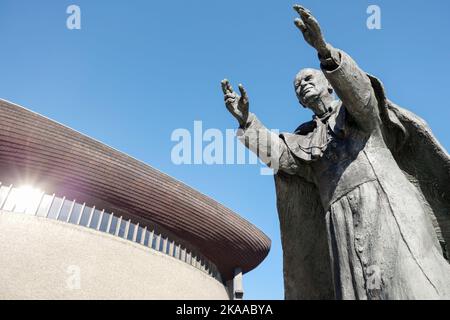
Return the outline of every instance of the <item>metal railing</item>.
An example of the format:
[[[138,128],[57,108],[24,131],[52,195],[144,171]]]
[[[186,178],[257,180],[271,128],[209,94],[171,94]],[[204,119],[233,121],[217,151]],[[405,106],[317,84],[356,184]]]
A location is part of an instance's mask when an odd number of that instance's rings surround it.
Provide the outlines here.
[[[199,254],[179,244],[174,240],[169,239],[169,237],[155,231],[155,227],[144,226],[131,222],[104,210],[100,210],[95,207],[90,207],[83,203],[79,203],[74,200],[70,200],[63,197],[62,198],[47,194],[29,187],[17,188],[13,186],[4,186],[0,184],[0,210],[21,214],[33,215],[38,217],[51,219],[92,229],[128,240],[160,252],[182,261],[208,274],[222,283],[221,276],[214,264]]]

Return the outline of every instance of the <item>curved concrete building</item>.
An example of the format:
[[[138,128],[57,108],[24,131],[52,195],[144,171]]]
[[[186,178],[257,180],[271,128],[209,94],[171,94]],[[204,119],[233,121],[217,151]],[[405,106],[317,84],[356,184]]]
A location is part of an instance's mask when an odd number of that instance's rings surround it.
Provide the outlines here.
[[[86,136],[35,113],[4,100],[0,100],[0,284],[0,299],[234,299],[243,297],[242,275],[257,267],[268,254],[271,240],[253,225],[217,202],[149,166]]]

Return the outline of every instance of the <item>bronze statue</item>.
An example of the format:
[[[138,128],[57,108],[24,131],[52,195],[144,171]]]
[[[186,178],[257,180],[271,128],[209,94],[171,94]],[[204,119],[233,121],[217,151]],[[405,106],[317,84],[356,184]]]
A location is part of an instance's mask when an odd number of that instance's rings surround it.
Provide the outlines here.
[[[326,42],[317,21],[307,9],[297,5],[293,7],[301,17],[294,21],[306,40],[318,53],[322,70],[304,69],[295,77],[294,86],[300,103],[314,112],[313,120],[298,127],[293,134],[287,133],[277,135],[267,130],[249,109],[249,98],[243,86],[239,86],[240,96],[235,93],[227,80],[221,82],[227,108],[238,121],[240,139],[268,165],[276,170],[277,203],[280,222],[284,257],[285,297],[292,299],[450,299],[450,265],[447,259],[447,247],[450,243],[450,157],[434,137],[424,121],[410,112],[399,107],[387,99],[382,83],[376,78],[363,72],[349,55]]]

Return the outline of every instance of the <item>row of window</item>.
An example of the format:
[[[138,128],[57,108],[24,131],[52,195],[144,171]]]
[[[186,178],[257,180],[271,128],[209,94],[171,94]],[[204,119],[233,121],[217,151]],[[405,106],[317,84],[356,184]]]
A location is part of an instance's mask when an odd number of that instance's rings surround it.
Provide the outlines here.
[[[221,277],[215,265],[199,255],[183,247],[167,237],[154,231],[154,229],[132,223],[131,220],[125,220],[122,218],[98,209],[94,207],[90,207],[75,201],[46,194],[31,187],[24,187],[18,188],[11,186],[0,186],[0,210],[37,216],[56,220],[82,226],[113,235],[135,242],[173,257],[189,264],[201,270],[220,281]]]

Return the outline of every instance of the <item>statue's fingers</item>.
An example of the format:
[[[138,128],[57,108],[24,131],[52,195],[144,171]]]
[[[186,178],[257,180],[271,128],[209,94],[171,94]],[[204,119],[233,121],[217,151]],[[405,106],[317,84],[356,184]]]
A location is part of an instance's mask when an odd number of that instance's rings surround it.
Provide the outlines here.
[[[306,9],[302,6],[298,4],[294,4],[293,7],[294,11],[295,10],[299,15],[301,11],[302,10]]]
[[[311,11],[308,9],[300,5],[298,5],[298,11],[302,13],[302,14],[311,15],[312,15]]]
[[[234,93],[234,90],[231,84],[227,81],[226,86],[229,93]]]
[[[299,5],[298,12],[304,22],[307,24],[311,18],[313,18],[311,11]]]
[[[300,29],[303,33],[304,30],[309,28],[309,22],[313,17],[310,11],[302,6],[298,5],[294,5],[294,8],[296,12],[300,15],[301,19],[298,18],[294,20],[296,24]],[[300,24],[304,26],[306,28],[301,27],[300,28]],[[300,23],[297,22],[298,20]]]
[[[234,99],[232,100],[236,99],[236,95],[233,93],[226,93],[224,97],[224,100],[227,101],[229,99]]]
[[[298,29],[303,33],[307,31],[307,28],[301,19],[297,18],[294,21],[294,22]]]
[[[310,29],[314,32],[319,32],[321,31],[320,26],[316,18],[312,16],[311,15],[308,19],[307,24]]]
[[[234,91],[231,85],[227,79],[224,79],[222,82],[222,89],[224,93],[224,94],[229,93],[233,93]]]
[[[241,84],[239,84],[239,90],[241,94],[241,97],[246,101],[248,101],[248,97],[247,92],[243,85]]]
[[[236,94],[232,94],[228,93],[230,94],[225,95],[225,98],[224,99],[226,103],[231,103],[235,102],[237,97],[236,98]]]
[[[303,22],[307,29],[310,29],[314,34],[318,34],[321,33],[321,29],[317,19],[314,17],[310,11],[304,8],[303,8],[299,11],[301,12],[300,14],[302,18]]]
[[[226,79],[225,79],[221,81],[221,85],[223,93],[225,94],[229,93],[228,92],[229,81]]]

